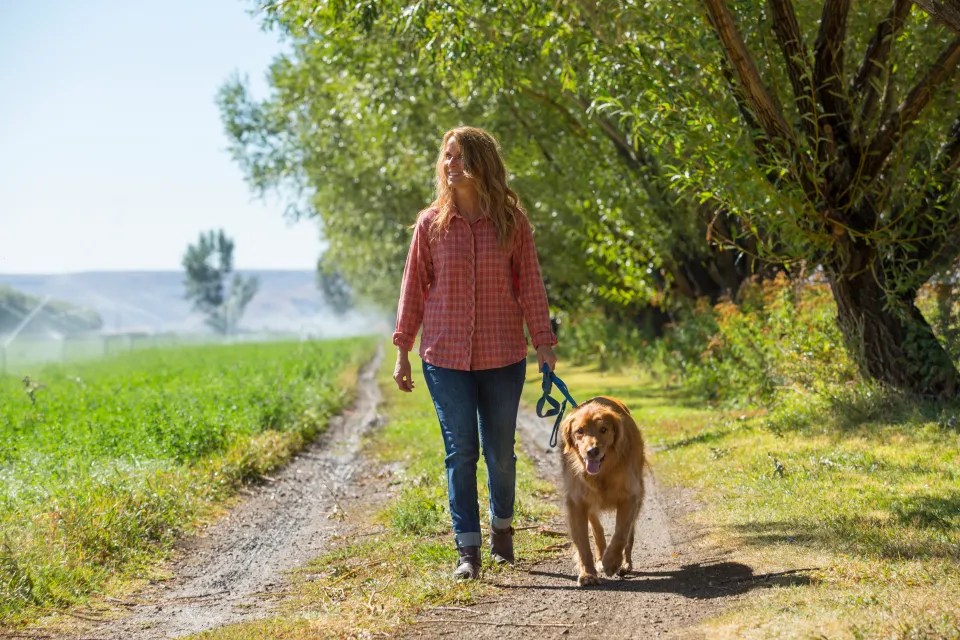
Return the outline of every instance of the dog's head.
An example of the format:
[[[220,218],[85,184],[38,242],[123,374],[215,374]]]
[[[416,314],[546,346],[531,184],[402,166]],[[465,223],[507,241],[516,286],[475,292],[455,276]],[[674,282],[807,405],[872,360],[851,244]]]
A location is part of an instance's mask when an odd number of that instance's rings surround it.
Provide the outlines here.
[[[597,475],[606,467],[610,467],[623,453],[623,449],[628,446],[628,438],[626,421],[630,420],[629,413],[622,403],[611,398],[599,397],[583,403],[562,424],[562,434],[565,454],[579,459],[587,475]]]

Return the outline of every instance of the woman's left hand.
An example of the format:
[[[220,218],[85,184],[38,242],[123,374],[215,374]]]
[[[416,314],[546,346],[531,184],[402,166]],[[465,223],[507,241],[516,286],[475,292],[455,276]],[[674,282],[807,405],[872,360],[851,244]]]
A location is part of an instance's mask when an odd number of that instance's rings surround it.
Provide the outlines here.
[[[554,371],[557,361],[557,357],[553,350],[552,346],[548,345],[541,345],[536,348],[538,360],[538,371],[542,371],[543,365],[544,363],[548,364],[550,371]]]

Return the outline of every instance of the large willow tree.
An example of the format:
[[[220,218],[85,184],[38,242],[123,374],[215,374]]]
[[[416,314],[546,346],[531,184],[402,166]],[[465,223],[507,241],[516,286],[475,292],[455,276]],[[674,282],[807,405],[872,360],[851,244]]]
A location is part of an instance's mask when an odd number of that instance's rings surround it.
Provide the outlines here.
[[[752,140],[754,172],[743,179],[754,186],[760,176],[776,190],[764,205],[740,206],[742,220],[773,243],[771,254],[821,265],[837,303],[839,325],[864,374],[895,387],[919,393],[952,396],[958,391],[958,372],[915,304],[918,289],[935,275],[955,265],[960,255],[960,203],[957,176],[960,165],[960,104],[957,99],[960,38],[905,0],[895,0],[879,15],[873,6],[853,13],[849,0],[796,4],[789,0],[771,0],[763,5],[702,0],[724,59],[723,72],[742,115],[740,121]],[[736,199],[737,184],[713,184],[721,198]]]

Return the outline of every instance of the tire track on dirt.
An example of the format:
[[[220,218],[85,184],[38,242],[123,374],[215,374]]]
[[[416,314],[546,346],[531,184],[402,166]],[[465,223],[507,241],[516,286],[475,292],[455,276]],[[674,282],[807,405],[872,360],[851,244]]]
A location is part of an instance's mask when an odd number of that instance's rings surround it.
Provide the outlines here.
[[[355,481],[361,466],[360,450],[362,437],[382,422],[376,411],[381,398],[375,375],[383,359],[383,349],[379,346],[375,357],[359,371],[356,400],[349,409],[332,419],[326,431],[226,516],[200,534],[184,540],[171,570],[174,577],[149,587],[119,604],[127,611],[119,619],[94,625],[76,619],[77,625],[61,638],[94,637],[105,640],[153,640],[174,638],[228,624],[268,616],[272,609],[272,600],[281,596],[285,583],[285,573],[322,554],[332,536],[343,530],[341,501],[360,499],[365,485]]]
[[[698,541],[701,533],[679,522],[694,506],[678,491],[666,491],[648,474],[645,502],[638,521],[633,559],[635,569],[627,578],[604,579],[600,586],[578,588],[571,547],[562,556],[534,565],[521,560],[514,570],[483,577],[500,587],[499,597],[467,607],[443,608],[425,611],[413,625],[403,630],[403,637],[455,637],[467,634],[472,638],[567,638],[660,638],[670,636],[699,637],[688,629],[698,621],[718,613],[751,588],[774,585],[778,580],[754,575],[750,567],[709,553]],[[561,487],[559,449],[548,448],[549,423],[522,409],[518,424],[518,440],[543,477],[557,487]],[[608,534],[613,531],[614,519],[611,513],[601,519]],[[566,522],[556,522],[550,528],[566,532]],[[563,500],[559,490],[557,500]]]

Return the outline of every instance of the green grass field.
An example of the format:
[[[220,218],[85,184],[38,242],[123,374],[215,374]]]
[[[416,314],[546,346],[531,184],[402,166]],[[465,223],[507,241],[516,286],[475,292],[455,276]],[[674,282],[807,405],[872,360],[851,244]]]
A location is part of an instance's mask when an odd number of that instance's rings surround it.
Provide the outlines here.
[[[371,356],[375,343],[368,338],[324,342],[255,344],[159,349],[134,352],[97,362],[41,367],[27,378],[0,376],[0,622],[17,623],[54,608],[82,601],[94,590],[110,589],[110,581],[122,582],[155,561],[169,543],[245,482],[284,461],[326,425],[327,419],[349,401],[359,363]]]

